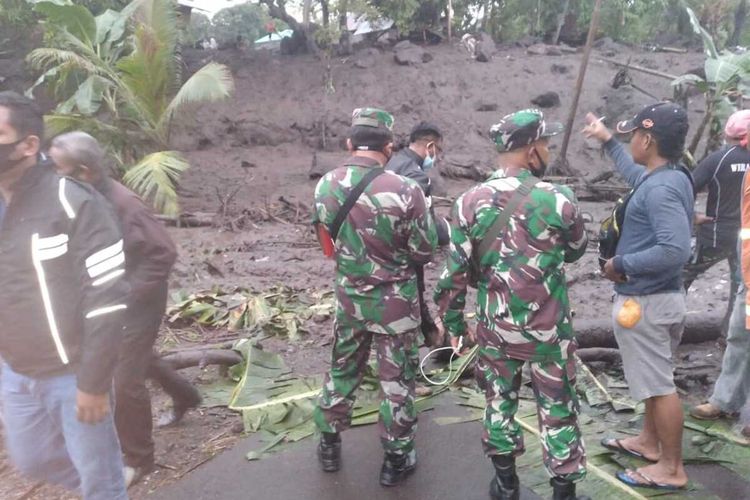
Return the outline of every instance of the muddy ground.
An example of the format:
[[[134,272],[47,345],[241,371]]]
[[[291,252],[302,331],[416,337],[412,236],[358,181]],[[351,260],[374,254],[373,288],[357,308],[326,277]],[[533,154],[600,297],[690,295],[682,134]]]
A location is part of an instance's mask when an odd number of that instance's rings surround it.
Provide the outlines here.
[[[310,230],[308,209],[315,184],[308,176],[315,152],[339,153],[352,108],[368,105],[379,106],[395,112],[397,133],[403,137],[418,120],[433,120],[446,130],[445,156],[439,159],[436,174],[462,164],[471,164],[488,171],[492,166],[493,153],[485,131],[506,112],[530,106],[530,99],[543,92],[558,91],[561,104],[546,111],[550,119],[564,121],[568,112],[581,55],[531,56],[521,47],[501,48],[490,63],[473,62],[459,45],[425,48],[434,58],[428,63],[407,67],[395,65],[391,50],[366,55],[365,70],[354,66],[363,56],[331,60],[334,95],[324,94],[325,66],[314,57],[228,51],[188,53],[190,68],[213,58],[230,65],[236,77],[236,92],[233,100],[199,112],[183,121],[175,146],[186,153],[193,165],[180,185],[184,212],[214,214],[217,227],[169,229],[181,252],[171,280],[172,288],[193,291],[220,287],[241,286],[262,290],[281,284],[296,288],[331,289],[333,265],[321,256]],[[181,427],[155,431],[158,469],[130,492],[133,498],[144,498],[149,492],[178,479],[233,444],[241,433],[240,417],[225,409],[205,407],[190,413]],[[577,131],[587,110],[603,114],[623,107],[613,101],[610,83],[617,69],[597,59],[604,55],[678,75],[701,64],[702,54],[644,53],[614,44],[605,44],[592,58],[577,117]],[[569,267],[569,278],[575,279],[570,296],[578,319],[610,316],[611,285],[598,276],[594,244],[585,258]],[[309,333],[299,344],[271,338],[264,347],[280,352],[289,366],[301,374],[318,374],[325,370],[331,342],[331,322],[307,324]],[[728,269],[722,263],[694,284],[688,302],[690,311],[724,310],[728,294]],[[681,347],[680,364],[700,362],[710,367],[709,374],[685,393],[687,400],[701,401],[717,375],[722,350],[714,343]],[[70,496],[48,487],[39,487],[18,477],[0,454],[0,498],[55,499]],[[163,351],[223,341],[233,337],[228,332],[165,327],[160,343]],[[589,178],[610,168],[597,149],[589,149],[576,132],[567,155],[571,165]],[[632,72],[636,85],[661,98],[673,95],[668,80]],[[437,178],[440,194],[450,200],[472,184],[472,180]],[[591,235],[612,203],[583,202],[583,210],[591,214]],[[207,385],[221,377],[215,368],[184,370],[198,385]],[[630,89],[613,98],[635,107],[651,100]],[[702,96],[689,104],[694,129],[703,113]],[[159,391],[154,391],[155,408],[160,412],[170,404]],[[435,283],[440,261],[428,270],[428,280]],[[438,211],[448,211],[448,203],[440,203]],[[623,116],[607,116],[610,123]]]

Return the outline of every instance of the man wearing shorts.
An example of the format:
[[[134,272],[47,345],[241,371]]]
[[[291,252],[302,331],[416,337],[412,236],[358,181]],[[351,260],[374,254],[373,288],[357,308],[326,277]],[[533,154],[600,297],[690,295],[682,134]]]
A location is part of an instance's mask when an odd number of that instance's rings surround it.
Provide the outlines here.
[[[632,133],[629,155],[600,120],[592,114],[588,114],[585,135],[600,140],[619,172],[634,189],[628,203],[615,256],[604,264],[604,275],[615,283],[616,294],[613,311],[614,332],[622,356],[625,375],[633,398],[646,404],[643,428],[639,435],[622,439],[606,439],[601,442],[607,448],[637,456],[652,463],[646,467],[618,472],[617,478],[629,485],[669,490],[682,488],[689,482],[682,463],[683,410],[673,381],[673,354],[680,341],[685,321],[685,299],[681,272],[689,258],[694,196],[691,174],[680,163],[688,127],[687,114],[683,108],[673,103],[658,103],[644,108],[633,119],[617,124],[618,133]]]

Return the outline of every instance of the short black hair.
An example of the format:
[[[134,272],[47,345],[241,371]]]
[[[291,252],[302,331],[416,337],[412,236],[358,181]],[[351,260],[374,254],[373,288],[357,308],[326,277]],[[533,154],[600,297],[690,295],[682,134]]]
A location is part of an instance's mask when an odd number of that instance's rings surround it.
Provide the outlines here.
[[[44,125],[43,114],[37,105],[33,100],[12,91],[4,91],[0,93],[0,107],[4,107],[10,109],[10,125],[18,134],[20,138],[31,136],[37,136],[41,142],[44,138]]]
[[[351,127],[349,134],[349,139],[351,140],[353,148],[356,150],[383,151],[388,144],[393,142],[393,133],[385,128],[357,125]]]
[[[655,140],[659,156],[674,162],[677,162],[681,160],[684,154],[686,137],[688,131],[687,127],[680,127],[672,131],[668,135],[664,134],[651,134]],[[646,129],[644,132],[648,132]]]
[[[414,143],[420,140],[425,139],[440,140],[443,136],[438,126],[432,123],[426,122],[423,121],[417,124],[412,130],[410,134],[410,143]]]

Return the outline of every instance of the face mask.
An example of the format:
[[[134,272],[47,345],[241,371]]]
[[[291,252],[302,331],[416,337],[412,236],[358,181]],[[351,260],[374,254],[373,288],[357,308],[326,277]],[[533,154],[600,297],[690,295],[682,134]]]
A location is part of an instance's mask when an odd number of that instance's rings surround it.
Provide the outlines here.
[[[428,144],[427,150],[427,154],[424,159],[422,163],[422,170],[424,171],[428,171],[434,167],[435,161],[435,157],[430,155],[429,152],[429,146]]]
[[[547,170],[548,166],[536,149],[534,149],[534,153],[538,160],[540,165],[538,169],[536,169],[530,164],[529,166],[531,171],[539,178],[543,178]]]
[[[0,144],[0,172],[3,171],[9,170],[24,159],[16,160],[11,160],[10,157],[18,145],[26,139],[24,138],[17,141],[11,143],[5,144]]]

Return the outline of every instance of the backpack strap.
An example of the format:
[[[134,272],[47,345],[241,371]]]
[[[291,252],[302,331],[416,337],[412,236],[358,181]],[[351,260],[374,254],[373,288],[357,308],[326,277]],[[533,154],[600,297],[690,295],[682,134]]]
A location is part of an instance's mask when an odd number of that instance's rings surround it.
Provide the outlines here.
[[[530,175],[519,185],[506,205],[490,227],[484,237],[479,244],[474,256],[477,268],[479,267],[481,259],[489,250],[494,242],[506,228],[512,216],[518,207],[531,193],[539,179],[532,175]]]
[[[384,168],[371,168],[355,187],[351,191],[336,215],[329,229],[330,237],[335,242],[341,226],[355,204],[369,184],[377,177],[386,172]]]

